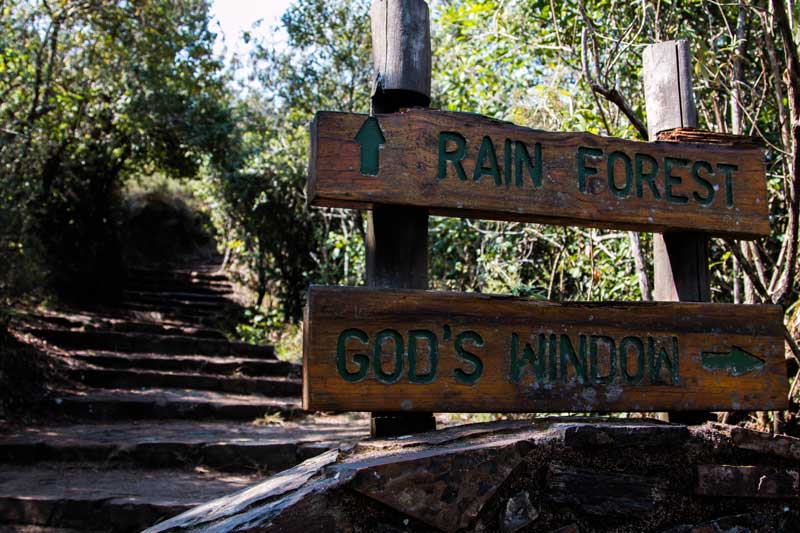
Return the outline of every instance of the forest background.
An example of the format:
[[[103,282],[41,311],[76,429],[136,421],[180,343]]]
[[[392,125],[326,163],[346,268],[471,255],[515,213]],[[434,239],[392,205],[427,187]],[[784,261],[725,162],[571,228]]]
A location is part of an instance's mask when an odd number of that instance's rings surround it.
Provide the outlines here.
[[[306,209],[308,123],[319,109],[368,113],[372,78],[368,0],[295,0],[279,21],[286,40],[277,47],[265,32],[243,33],[253,52],[231,68],[215,51],[209,2],[202,0],[0,0],[0,322],[19,301],[114,300],[129,257],[125,255],[125,211],[134,198],[148,191],[177,196],[202,213],[229,267],[252,292],[250,317],[235,330],[244,340],[282,342],[297,353],[301,312],[308,283],[356,285],[363,284],[365,217],[358,211]],[[694,89],[702,129],[757,136],[766,148],[772,236],[752,243],[711,240],[712,301],[742,303],[773,301],[786,309],[787,354],[797,362],[797,256],[800,129],[800,8],[783,0],[700,1],[696,0],[431,0],[433,63],[433,107],[481,114],[535,128],[557,131],[582,131],[633,139],[646,139],[641,54],[647,43],[687,38],[692,50]],[[651,234],[434,217],[430,218],[430,286],[436,289],[505,293],[557,300],[648,300],[652,298]],[[797,398],[797,377],[793,378],[791,395]]]

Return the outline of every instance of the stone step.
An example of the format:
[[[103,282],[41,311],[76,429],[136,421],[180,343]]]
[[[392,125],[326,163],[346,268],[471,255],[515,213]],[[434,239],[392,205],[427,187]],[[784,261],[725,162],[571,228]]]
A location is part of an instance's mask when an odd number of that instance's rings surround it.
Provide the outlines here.
[[[144,419],[162,420],[167,419],[220,419],[252,421],[265,415],[279,414],[284,417],[298,416],[301,406],[299,398],[283,397],[271,397],[254,394],[246,395],[185,389],[154,389],[130,390],[113,389],[91,390],[79,394],[73,393],[57,394],[49,400],[54,408],[64,414],[70,416],[97,420]]]
[[[173,326],[180,327],[190,326],[195,327],[201,327],[207,329],[217,329],[224,318],[221,314],[197,314],[187,313],[186,310],[179,310],[167,311],[154,309],[150,306],[144,306],[141,308],[120,305],[120,309],[125,313],[141,321],[151,321]]]
[[[53,327],[66,329],[79,328],[85,327],[88,322],[84,320],[79,320],[72,316],[65,316],[53,314],[35,313],[29,313],[24,316],[23,321],[26,323],[34,323],[40,325],[45,325],[48,327]]]
[[[196,300],[173,298],[166,298],[141,296],[135,297],[127,297],[121,302],[124,304],[134,304],[145,305],[153,307],[176,309],[189,309],[193,311],[220,312],[224,311],[227,304],[226,302],[213,302],[201,300]]]
[[[159,335],[179,335],[210,339],[227,340],[227,337],[220,331],[212,328],[196,327],[183,327],[164,325],[153,323],[144,322],[126,321],[120,321],[111,326],[110,330],[126,333],[149,333]]]
[[[363,438],[369,435],[368,418],[363,415],[309,416],[297,422],[287,422],[281,425],[258,426],[250,423],[195,421],[135,421],[124,423],[31,426],[20,428],[0,437],[0,464],[34,464],[41,461],[52,462],[93,462],[120,467],[140,466],[148,468],[170,468],[202,465],[225,471],[280,471],[327,450],[339,443]]]
[[[170,328],[184,329],[188,332],[195,330],[213,330],[218,326],[214,325],[209,326],[204,323],[201,324],[195,321],[186,321],[167,319],[152,314],[126,311],[118,306],[110,307],[106,305],[93,305],[87,304],[83,310],[79,311],[72,310],[67,314],[63,312],[57,313],[42,313],[42,316],[50,317],[56,319],[44,323],[26,320],[22,320],[23,323],[37,324],[30,326],[45,329],[79,329],[87,327],[94,327],[115,330],[120,323],[142,324],[144,328],[155,325]]]
[[[199,274],[194,276],[186,273],[163,273],[149,273],[135,272],[129,274],[125,277],[125,281],[141,281],[146,282],[157,281],[161,281],[193,283],[205,283],[212,284],[216,283],[223,284],[232,282],[227,276],[220,278],[216,275],[210,279],[204,275]]]
[[[135,313],[143,313],[151,315],[156,314],[171,320],[175,320],[202,325],[208,325],[211,321],[220,319],[223,315],[223,309],[213,310],[215,309],[198,308],[187,306],[175,306],[142,302],[129,301],[125,301],[120,304],[120,307]]]
[[[130,280],[125,283],[125,289],[134,291],[177,292],[188,292],[198,294],[223,296],[228,295],[234,292],[233,286],[229,283],[217,282],[205,283],[207,282],[186,282],[164,281],[150,280],[152,281],[140,280],[132,281]]]
[[[180,279],[181,278],[227,280],[228,276],[217,267],[205,268],[207,267],[189,268],[142,268],[136,267],[127,269],[128,276],[156,277]]]
[[[103,351],[81,351],[70,353],[73,357],[82,361],[99,367],[119,369],[136,369],[193,372],[216,374],[230,374],[234,373],[252,376],[287,376],[300,377],[302,368],[300,365],[274,359],[244,358],[233,356],[169,355],[150,353],[123,353]]]
[[[127,333],[149,333],[159,335],[179,335],[226,340],[226,336],[220,330],[191,325],[148,322],[135,320],[128,318],[95,316],[95,317],[74,316],[70,317],[32,313],[23,317],[20,321],[33,329],[51,329],[85,331],[107,331]]]
[[[183,281],[206,282],[227,282],[231,281],[225,273],[184,270],[160,270],[132,269],[128,271],[127,280],[141,280],[150,281],[154,280],[163,281]]]
[[[256,480],[256,476],[202,471],[156,470],[152,471],[115,469],[109,470],[65,464],[44,464],[31,467],[13,467],[0,469],[0,523],[23,524],[76,529],[82,531],[101,529],[105,531],[124,532],[140,531],[156,522],[211,499],[241,490]]]
[[[241,394],[255,393],[278,397],[302,395],[302,383],[301,379],[282,377],[242,377],[197,373],[174,372],[134,369],[111,369],[92,367],[71,369],[68,376],[90,387],[116,389],[167,388],[196,389]]]
[[[219,294],[173,290],[169,291],[163,290],[136,290],[127,289],[122,292],[126,298],[145,301],[187,301],[206,302],[220,304],[229,304],[232,302],[223,295]]]
[[[274,348],[270,346],[263,346],[217,339],[201,338],[184,335],[159,335],[139,333],[127,333],[107,331],[79,331],[29,328],[24,331],[65,349],[92,350],[106,350],[120,352],[153,352],[167,354],[222,355],[233,355],[274,359]]]

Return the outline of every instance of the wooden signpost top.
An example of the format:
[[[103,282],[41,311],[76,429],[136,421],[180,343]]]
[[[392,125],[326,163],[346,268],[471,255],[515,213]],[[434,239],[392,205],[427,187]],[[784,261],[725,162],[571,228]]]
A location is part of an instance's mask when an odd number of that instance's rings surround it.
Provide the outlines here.
[[[311,127],[309,202],[316,206],[369,209],[378,204],[428,207],[430,214],[654,231],[695,230],[728,237],[753,238],[769,235],[764,156],[762,149],[751,145],[697,144],[662,142],[646,143],[580,133],[563,133],[534,130],[474,114],[412,109],[400,113],[372,116],[333,112],[318,112]]]
[[[488,295],[411,290],[311,287],[306,311],[304,349],[304,408],[316,410],[358,410],[486,412],[540,412],[785,409],[788,405],[781,313],[779,306],[677,303],[555,303]]]

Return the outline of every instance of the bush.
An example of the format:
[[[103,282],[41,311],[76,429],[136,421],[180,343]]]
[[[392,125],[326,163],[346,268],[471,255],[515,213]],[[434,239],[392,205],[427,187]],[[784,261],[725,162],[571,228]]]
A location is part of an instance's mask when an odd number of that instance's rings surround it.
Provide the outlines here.
[[[34,346],[20,342],[8,329],[10,314],[0,308],[0,420],[11,420],[29,416],[35,409],[35,404],[47,395],[47,385],[60,380],[60,368],[55,361],[46,354],[37,350]]]

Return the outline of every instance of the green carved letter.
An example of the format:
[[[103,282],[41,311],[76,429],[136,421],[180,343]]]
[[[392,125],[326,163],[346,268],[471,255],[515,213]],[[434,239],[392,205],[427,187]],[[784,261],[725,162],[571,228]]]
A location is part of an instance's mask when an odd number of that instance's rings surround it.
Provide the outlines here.
[[[483,175],[489,175],[493,177],[496,185],[502,185],[502,183],[495,149],[490,136],[484,136],[477,155],[473,175],[473,181],[478,182]],[[489,167],[483,166],[487,156],[489,160]]]
[[[608,182],[609,188],[616,197],[621,198],[625,198],[629,195],[633,179],[632,163],[628,155],[619,151],[615,151],[608,155],[607,166]],[[624,166],[625,182],[623,187],[618,187],[615,178],[615,164],[617,159],[622,159]]]
[[[526,341],[520,357],[519,355],[519,338],[517,333],[512,333],[511,356],[511,381],[517,383],[524,367],[529,364],[533,367],[537,382],[543,382],[547,379],[545,366],[546,348],[546,338],[545,334],[538,334],[538,357],[530,344]]]
[[[558,363],[557,359],[558,355],[557,344],[557,335],[553,334],[550,334],[549,337],[548,354],[549,352],[549,377],[551,382],[554,383],[558,380]]]
[[[672,170],[676,167],[683,167],[688,166],[688,160],[680,158],[665,157],[665,196],[667,201],[678,204],[687,204],[689,200],[687,196],[673,194],[673,185],[682,185],[682,177],[672,175]]]
[[[710,177],[714,175],[712,167],[708,162],[702,161],[697,161],[693,166],[691,172],[692,177],[695,182],[705,188],[706,192],[705,196],[700,195],[695,191],[692,193],[695,200],[700,204],[704,206],[710,205],[714,201],[715,192],[711,183],[704,177],[700,175],[700,170],[704,171],[706,175]]]
[[[679,354],[677,338],[671,337],[672,356],[670,357],[669,351],[660,344],[657,347],[654,337],[648,337],[650,376],[650,380],[651,384],[658,384],[660,381],[660,375],[662,364],[667,367],[670,375],[672,385],[679,385]]]
[[[362,379],[367,375],[369,364],[369,359],[367,355],[361,354],[355,354],[352,361],[358,366],[358,370],[350,373],[347,369],[347,350],[347,339],[352,338],[359,340],[362,344],[367,345],[369,340],[367,333],[360,329],[350,328],[341,332],[337,341],[337,347],[336,360],[337,370],[341,378],[349,382],[356,382]]]
[[[733,184],[733,172],[739,169],[737,165],[720,163],[717,166],[723,173],[725,177],[726,205],[728,207],[734,207]]]
[[[455,378],[459,383],[471,385],[478,381],[482,375],[483,369],[483,365],[482,361],[477,355],[463,349],[463,343],[469,341],[479,348],[484,346],[484,341],[480,335],[474,331],[465,331],[456,336],[455,343],[455,349],[459,358],[469,363],[473,366],[473,371],[468,373],[459,368],[453,370],[453,374]]]
[[[403,358],[404,348],[402,336],[396,330],[390,329],[384,329],[378,333],[375,339],[373,350],[373,365],[376,376],[379,381],[385,384],[390,384],[399,380],[403,370]],[[382,355],[383,341],[386,339],[392,339],[394,346],[394,352],[395,358],[393,373],[384,373],[382,366]]]
[[[583,147],[579,147],[577,153],[577,163],[579,191],[585,194],[586,190],[586,177],[592,175],[596,175],[598,171],[596,167],[587,166],[585,161],[586,157],[599,157],[603,155],[602,149]]]
[[[515,169],[515,179],[517,187],[523,187],[523,177],[524,169],[527,169],[531,180],[535,188],[540,188],[542,185],[542,148],[541,143],[534,144],[534,160],[532,164],[531,157],[525,144],[520,141],[515,141],[514,145]]]
[[[619,349],[621,368],[622,373],[627,383],[634,385],[639,384],[643,379],[645,368],[645,354],[644,345],[641,339],[628,336],[621,341]],[[629,371],[628,360],[629,346],[631,345],[636,352],[637,368],[637,372],[632,375]]]
[[[464,159],[466,151],[466,140],[461,134],[453,132],[441,132],[439,136],[438,163],[438,179],[443,181],[447,176],[447,161],[452,163],[460,180],[466,181],[467,177],[461,162]],[[453,142],[456,146],[456,150],[449,152],[447,150],[448,142]]]
[[[504,139],[504,160],[503,171],[505,182],[506,187],[510,187],[512,180],[512,174],[513,170],[512,163],[512,141],[509,139]]]
[[[575,351],[567,334],[560,335],[560,350],[561,378],[563,382],[567,382],[568,378],[568,362],[574,367],[576,376],[579,383],[583,384],[587,383],[586,362],[586,339],[585,335],[579,335],[579,341],[580,345],[578,354]]]
[[[607,384],[613,381],[616,374],[616,348],[614,339],[610,337],[602,335],[592,335],[590,338],[590,349],[589,356],[592,382],[596,384]],[[609,356],[609,366],[608,375],[602,377],[599,372],[598,357],[598,342],[603,342],[608,346]]]
[[[409,332],[408,350],[409,368],[408,378],[410,383],[425,384],[433,382],[436,376],[438,363],[438,341],[436,335],[432,332],[428,330],[413,330]],[[425,374],[417,374],[417,345],[419,340],[426,339],[429,349],[429,371]]]
[[[655,179],[659,172],[658,162],[650,155],[637,153],[634,158],[635,162],[635,171],[636,191],[637,197],[643,198],[643,184],[646,183],[650,189],[654,199],[658,200],[661,198],[660,193],[655,183]],[[646,161],[650,167],[647,173],[644,169],[644,162]]]

